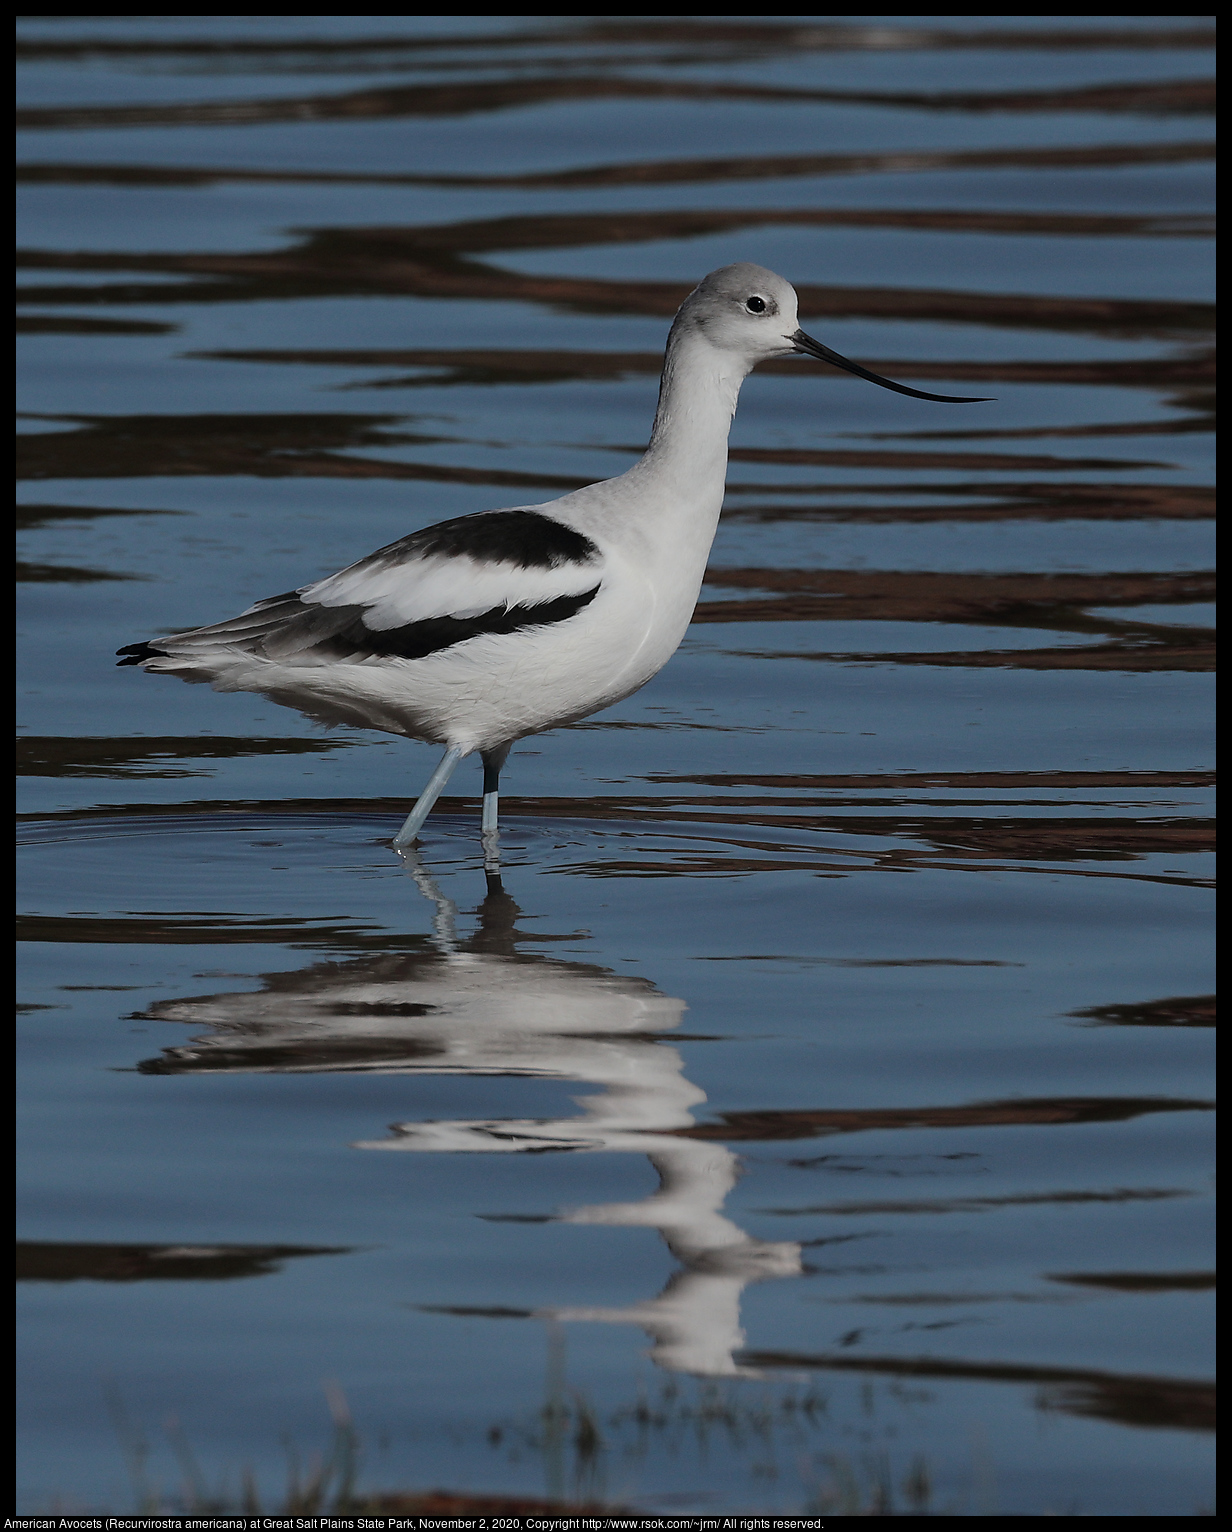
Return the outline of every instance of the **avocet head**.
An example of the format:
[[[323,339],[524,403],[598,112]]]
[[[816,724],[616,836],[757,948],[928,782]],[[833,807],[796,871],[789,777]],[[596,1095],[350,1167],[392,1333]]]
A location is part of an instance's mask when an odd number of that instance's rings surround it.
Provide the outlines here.
[[[803,332],[798,325],[798,296],[790,283],[768,269],[752,263],[739,262],[708,273],[683,303],[672,328],[676,334],[699,333],[713,346],[742,358],[750,370],[758,361],[801,353],[820,359],[888,389],[917,398],[939,402],[989,402],[981,399],[931,394],[900,385],[853,363]]]
[[[750,366],[765,358],[790,355],[796,350],[794,336],[798,330],[796,290],[786,280],[763,267],[742,261],[713,271],[703,279],[681,306],[674,328],[703,335],[714,347],[744,357]]]

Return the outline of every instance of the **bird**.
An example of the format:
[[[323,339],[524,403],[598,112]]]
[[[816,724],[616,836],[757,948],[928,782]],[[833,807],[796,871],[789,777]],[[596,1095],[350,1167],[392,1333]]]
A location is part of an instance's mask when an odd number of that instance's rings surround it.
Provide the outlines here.
[[[543,503],[472,513],[412,532],[331,575],[257,602],[233,618],[120,648],[119,663],[228,691],[253,691],[329,726],[359,726],[442,746],[445,753],[392,843],[400,851],[412,844],[459,761],[478,751],[484,768],[481,832],[485,845],[496,844],[500,774],[513,744],[525,737],[580,720],[633,694],[659,672],[680,645],[694,611],[724,498],[729,431],[743,381],[761,360],[807,354],[900,394],[941,403],[972,403],[984,400],[922,392],[881,377],[814,340],[799,327],[797,291],[784,278],[757,264],[738,262],[710,272],[684,300],[669,328],[655,419],[646,451],[628,471]]]

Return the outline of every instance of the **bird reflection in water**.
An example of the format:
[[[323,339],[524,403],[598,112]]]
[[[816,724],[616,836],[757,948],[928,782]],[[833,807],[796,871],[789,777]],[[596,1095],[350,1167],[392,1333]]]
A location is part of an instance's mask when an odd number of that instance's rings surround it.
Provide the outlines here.
[[[720,1144],[679,1136],[706,1095],[686,1078],[681,1053],[660,1038],[680,1025],[685,1003],[661,994],[648,980],[517,950],[517,907],[492,869],[476,932],[462,940],[456,935],[456,911],[412,851],[403,859],[421,891],[435,906],[432,949],[409,955],[383,955],[268,977],[264,990],[158,1003],[144,1014],[151,1019],[209,1025],[210,1032],[141,1065],[143,1073],[368,1071],[380,1073],[506,1075],[587,1082],[602,1088],[580,1100],[581,1115],[558,1119],[405,1122],[394,1126],[391,1137],[356,1146],[380,1151],[505,1153],[595,1151],[646,1154],[660,1178],[660,1187],[643,1201],[580,1207],[556,1215],[561,1223],[657,1228],[680,1266],[659,1295],[628,1306],[540,1309],[540,1319],[637,1324],[651,1337],[651,1358],[666,1369],[707,1377],[748,1373],[734,1357],[745,1342],[739,1319],[741,1293],[750,1282],[802,1272],[799,1244],[753,1239],[721,1211],[738,1175],[737,1157]]]

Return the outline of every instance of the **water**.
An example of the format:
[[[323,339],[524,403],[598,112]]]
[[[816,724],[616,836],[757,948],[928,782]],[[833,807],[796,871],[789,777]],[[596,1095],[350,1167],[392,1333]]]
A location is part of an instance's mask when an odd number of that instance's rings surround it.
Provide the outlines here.
[[[366,1494],[437,1489],[681,1511],[911,1508],[963,1514],[1194,1514],[1211,1506],[1209,834],[1211,677],[1209,35],[1189,18],[382,18],[32,18],[21,23],[23,867],[20,1510],[236,1502],[247,1470],[268,1507],[285,1495],[288,1442],[306,1461],[346,1398]],[[697,277],[737,258],[771,265],[799,285],[805,325],[841,352],[926,390],[997,395],[960,413],[895,396],[809,362],[770,364],[747,383],[735,426],[729,496],[695,626],[655,682],[604,715],[518,746],[505,773],[503,886],[485,884],[477,838],[477,768],[462,767],[409,873],[387,847],[434,754],[378,734],[325,733],[253,695],[220,696],[112,667],[118,645],[226,615],[446,516],[544,498],[627,467],[648,431],[666,322]]]

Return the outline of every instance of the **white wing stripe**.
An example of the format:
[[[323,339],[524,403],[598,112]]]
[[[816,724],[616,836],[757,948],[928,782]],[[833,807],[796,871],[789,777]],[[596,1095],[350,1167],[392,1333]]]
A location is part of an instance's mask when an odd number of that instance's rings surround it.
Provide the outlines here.
[[[302,588],[298,593],[303,602],[329,607],[355,605],[365,607],[364,622],[371,631],[383,631],[434,618],[472,616],[496,607],[533,606],[592,590],[603,578],[605,560],[584,564],[566,563],[552,569],[524,568],[505,563],[480,562],[469,557],[442,557],[417,558],[389,568],[354,567]]]

